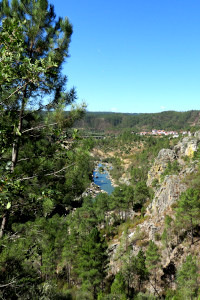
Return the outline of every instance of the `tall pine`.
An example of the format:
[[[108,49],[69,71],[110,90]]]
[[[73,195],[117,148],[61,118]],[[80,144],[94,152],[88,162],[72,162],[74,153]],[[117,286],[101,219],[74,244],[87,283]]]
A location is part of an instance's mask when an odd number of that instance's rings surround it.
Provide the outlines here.
[[[182,265],[178,271],[177,277],[178,289],[178,296],[179,294],[181,299],[194,299],[197,293],[198,287],[198,281],[197,283],[198,275],[198,269],[197,265],[196,260],[190,253],[186,258],[185,262]]]
[[[70,192],[65,185],[67,171],[73,169],[76,162],[69,150],[76,145],[72,142],[75,138],[67,130],[82,113],[83,109],[73,110],[67,115],[64,111],[67,105],[72,104],[76,97],[74,88],[67,92],[66,86],[67,78],[62,73],[62,66],[68,56],[68,52],[72,31],[72,26],[67,18],[56,18],[53,5],[49,5],[48,0],[1,0],[0,5],[0,38],[1,46],[0,105],[0,129],[2,133],[0,140],[0,145],[2,146],[0,174],[1,178],[0,187],[2,192],[0,200],[1,207],[0,214],[1,221],[0,232],[0,237],[2,237],[6,228],[10,229],[12,217],[25,221],[29,214],[33,219],[35,215],[49,214],[58,201],[69,202],[66,195]],[[65,140],[70,141],[64,148],[63,144]]]
[[[156,294],[160,297],[160,296],[157,290],[157,275],[160,265],[160,256],[158,250],[158,248],[154,242],[150,240],[149,245],[146,252],[146,264],[148,271],[152,277],[153,278],[153,282],[151,282],[151,278],[150,277],[150,281],[154,289]]]
[[[176,211],[176,221],[179,227],[180,227],[189,231],[191,236],[191,244],[193,244],[194,240],[194,229],[197,224],[199,224],[200,212],[200,198],[199,191],[192,188],[189,188],[186,192],[182,193],[182,194],[178,202],[178,205]]]
[[[104,280],[106,275],[107,259],[107,252],[106,254],[107,247],[105,242],[100,235],[100,233],[97,228],[93,228],[90,233],[86,235],[84,241],[83,239],[82,244],[78,251],[77,260],[78,261],[77,266],[77,272],[82,282],[82,288],[92,292],[95,299],[96,299],[98,292],[102,291],[104,286]]]

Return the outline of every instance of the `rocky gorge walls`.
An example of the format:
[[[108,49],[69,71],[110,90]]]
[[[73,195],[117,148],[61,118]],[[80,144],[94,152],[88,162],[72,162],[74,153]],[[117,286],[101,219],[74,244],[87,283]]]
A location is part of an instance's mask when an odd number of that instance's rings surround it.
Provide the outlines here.
[[[163,149],[159,152],[157,157],[154,162],[148,174],[147,186],[153,187],[155,192],[154,198],[152,202],[147,209],[147,214],[152,214],[152,215],[164,213],[165,210],[170,208],[177,200],[182,192],[183,192],[189,187],[184,180],[188,174],[194,173],[197,168],[197,162],[193,161],[186,163],[187,157],[192,158],[197,150],[199,140],[200,141],[198,133],[195,137],[186,137],[175,146],[174,145],[174,149]],[[171,170],[169,167],[170,164]]]
[[[196,238],[195,243],[192,245],[186,241],[176,240],[176,234],[170,229],[167,230],[171,240],[166,248],[164,247],[161,240],[161,237],[166,227],[165,220],[167,214],[173,221],[175,218],[174,208],[182,192],[186,191],[191,186],[187,176],[197,173],[199,161],[193,159],[195,151],[198,151],[198,145],[200,141],[200,133],[198,132],[193,136],[184,138],[180,141],[171,149],[161,149],[148,172],[147,186],[154,190],[154,195],[153,199],[146,209],[145,215],[133,228],[129,227],[127,231],[122,233],[121,237],[115,240],[110,246],[110,272],[115,274],[121,269],[121,258],[124,254],[128,246],[131,247],[131,255],[137,255],[140,249],[146,250],[150,240],[158,246],[160,254],[160,263],[161,267],[157,273],[157,290],[160,295],[164,294],[164,289],[167,286],[173,289],[175,288],[175,278],[176,272],[186,257],[189,253],[197,255],[200,261],[199,246],[200,248],[200,239]],[[156,292],[150,283],[146,283],[145,289],[152,294]],[[133,219],[139,214],[135,213],[132,217]]]

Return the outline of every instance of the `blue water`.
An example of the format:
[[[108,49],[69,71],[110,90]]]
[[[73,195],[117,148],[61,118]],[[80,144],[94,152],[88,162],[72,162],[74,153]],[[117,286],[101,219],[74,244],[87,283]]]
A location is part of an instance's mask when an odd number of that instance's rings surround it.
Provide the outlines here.
[[[111,194],[113,192],[114,188],[112,185],[107,171],[105,171],[102,173],[98,172],[98,171],[97,167],[93,173],[93,180],[96,185],[100,186],[101,190],[103,190],[107,192],[109,194]],[[104,167],[104,165],[100,164],[99,163],[98,167]],[[98,178],[95,177],[97,176]]]

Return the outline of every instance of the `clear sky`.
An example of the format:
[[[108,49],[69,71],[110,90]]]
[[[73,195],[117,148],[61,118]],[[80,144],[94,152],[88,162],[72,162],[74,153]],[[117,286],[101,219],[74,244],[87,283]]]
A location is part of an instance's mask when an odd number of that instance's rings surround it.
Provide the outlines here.
[[[200,108],[200,0],[90,0],[48,0],[54,5],[57,16],[67,16],[72,24],[74,30],[69,50],[70,56],[64,66],[63,71],[68,77],[68,87],[76,86],[79,102],[86,101],[88,111],[108,111],[136,113],[149,112],[158,112],[168,110],[184,111]]]

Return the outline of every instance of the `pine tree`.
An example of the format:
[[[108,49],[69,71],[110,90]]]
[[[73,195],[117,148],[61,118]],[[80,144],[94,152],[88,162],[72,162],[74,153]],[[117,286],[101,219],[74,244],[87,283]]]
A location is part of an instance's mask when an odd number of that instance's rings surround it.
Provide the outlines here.
[[[1,160],[1,207],[0,216],[2,220],[0,232],[0,237],[2,237],[6,226],[10,226],[9,217],[24,215],[29,213],[35,215],[48,207],[46,214],[50,214],[50,208],[56,207],[56,202],[64,198],[68,203],[67,197],[66,184],[61,192],[61,187],[66,183],[65,174],[77,163],[70,153],[66,154],[66,150],[62,144],[64,140],[71,140],[68,148],[72,147],[74,138],[67,130],[82,113],[83,109],[72,110],[67,116],[63,109],[76,99],[75,90],[66,91],[67,78],[61,74],[62,65],[68,56],[68,51],[72,30],[72,26],[67,18],[56,18],[53,5],[49,5],[48,0],[15,0],[11,1],[3,0],[0,3],[0,15],[1,25],[0,32],[1,52],[2,56],[1,60],[0,91],[1,102],[0,111],[0,129],[3,133],[0,138],[2,147]]]
[[[124,218],[124,210],[125,212],[125,220],[126,218],[126,211],[128,207],[128,204],[126,200],[125,192],[125,188],[122,184],[120,187],[116,187],[114,190],[110,199],[111,200],[110,205],[110,210],[115,209],[119,215],[119,218],[123,220]]]
[[[106,224],[106,222],[108,218],[108,216],[106,216],[106,214],[109,210],[109,201],[110,197],[109,195],[104,193],[100,193],[95,199],[94,206],[95,212],[99,223],[103,223],[104,227]]]
[[[165,227],[163,232],[161,238],[163,244],[167,249],[168,255],[169,257],[170,251],[169,253],[170,245],[170,241],[172,233],[172,228],[171,224],[173,220],[170,216],[166,215],[165,220]]]
[[[81,244],[81,246],[78,251],[77,258],[77,272],[79,277],[82,281],[82,288],[87,290],[92,291],[94,298],[96,299],[98,291],[103,290],[103,281],[106,275],[107,257],[106,251],[107,247],[105,243],[101,237],[99,232],[97,228],[93,228],[89,234],[85,235],[85,237]]]
[[[160,296],[157,290],[157,273],[160,266],[160,256],[158,251],[158,247],[156,245],[153,241],[150,241],[146,253],[146,265],[149,272],[152,275],[153,279],[153,283],[150,283],[153,285],[155,292],[158,296]]]
[[[138,279],[138,287],[139,291],[140,291],[142,283],[148,279],[148,271],[146,265],[146,258],[143,251],[141,250],[143,249],[140,249],[136,257],[136,272]]]
[[[198,223],[199,225],[200,209],[200,198],[199,191],[192,188],[189,188],[186,192],[182,193],[182,194],[178,202],[178,206],[176,210],[176,221],[179,227],[183,228],[190,231],[191,235],[191,244],[193,244],[194,240],[194,228]]]
[[[30,108],[39,110],[46,108],[59,109],[61,105],[67,105],[71,103],[75,100],[75,94],[73,89],[68,92],[65,91],[66,85],[66,76],[62,76],[61,69],[62,65],[65,59],[68,55],[68,49],[72,32],[72,26],[67,18],[64,20],[60,18],[56,20],[53,6],[48,4],[48,0],[26,0],[22,1],[18,0],[14,0],[10,3],[6,0],[0,1],[0,17],[2,21],[1,34],[1,39],[3,58],[1,82],[1,96],[2,100],[1,104],[4,110],[12,111],[15,117],[14,121],[15,130],[13,135],[12,158],[11,171],[14,171],[15,166],[17,165],[20,148],[20,139],[23,134],[32,133],[36,130],[46,127],[46,124],[38,124],[40,126],[25,128],[24,119],[28,109],[30,115]],[[8,52],[11,59],[7,62]],[[44,103],[44,96],[48,96],[52,98],[46,98]],[[8,37],[11,41],[11,46],[8,42]],[[17,33],[17,41],[15,34],[15,30]],[[9,69],[15,69],[14,73]],[[11,22],[13,18],[15,23]],[[16,28],[19,25],[20,30]],[[12,32],[14,30],[14,37]]]
[[[131,298],[132,296],[133,298],[133,293],[138,290],[140,291],[142,283],[146,280],[148,279],[148,271],[146,265],[144,253],[141,249],[138,253],[137,256],[132,255],[131,250],[129,250],[123,257],[122,259],[123,263],[122,269],[121,271],[126,284],[127,290],[127,296]]]
[[[194,299],[194,298],[196,295],[198,287],[197,278],[198,280],[198,269],[196,261],[196,260],[191,254],[187,256],[185,261],[182,265],[178,272],[177,277],[178,289],[178,293],[182,299]]]
[[[113,299],[122,300],[126,300],[126,287],[124,277],[122,273],[123,272],[118,272],[115,277],[114,281],[111,287],[111,294],[113,298]]]

